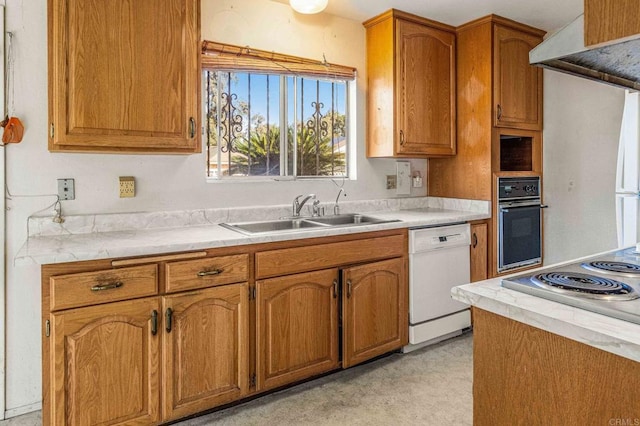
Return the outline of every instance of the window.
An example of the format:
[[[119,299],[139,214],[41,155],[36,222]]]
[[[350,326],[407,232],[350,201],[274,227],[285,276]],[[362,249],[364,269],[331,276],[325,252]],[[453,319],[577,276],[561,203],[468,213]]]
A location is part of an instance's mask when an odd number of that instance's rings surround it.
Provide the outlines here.
[[[214,56],[203,55],[206,124],[205,135],[207,142],[207,177],[221,179],[235,177],[348,177],[348,162],[349,84],[354,75],[353,69],[280,55],[274,60],[274,54],[205,41],[215,46]],[[256,59],[257,54],[267,54],[267,59]]]

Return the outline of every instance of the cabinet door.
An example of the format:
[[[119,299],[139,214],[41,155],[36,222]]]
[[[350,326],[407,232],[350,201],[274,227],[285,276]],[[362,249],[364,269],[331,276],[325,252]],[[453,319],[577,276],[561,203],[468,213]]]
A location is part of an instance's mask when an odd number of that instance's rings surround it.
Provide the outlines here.
[[[402,20],[397,20],[397,97],[398,129],[397,150],[399,154],[439,155],[455,155],[456,126],[455,51],[455,34]]]
[[[159,310],[159,301],[156,297],[70,310],[51,314],[52,323],[51,336],[52,347],[51,360],[51,392],[53,396],[51,423],[57,425],[78,425],[149,424],[159,421],[159,336],[156,332],[154,316]]]
[[[529,65],[529,51],[539,44],[542,40],[541,38],[499,25],[494,25],[494,125],[498,127],[505,127],[536,130],[542,130],[542,68]]]
[[[332,370],[339,366],[338,353],[338,270],[331,269],[257,281],[257,385],[259,390],[273,388],[324,372]]]
[[[399,258],[349,268],[343,271],[343,367],[349,367],[408,344],[408,283],[406,275],[404,259]]]
[[[163,408],[165,421],[201,411],[238,399],[247,393],[249,385],[249,367],[248,363],[249,333],[248,322],[249,316],[247,283],[242,283],[163,297],[164,326],[162,330],[164,337],[164,373]]]
[[[486,222],[471,224],[471,234],[470,263],[471,266],[470,277],[471,282],[484,280],[488,278],[488,247],[487,243],[488,231],[488,223]]]
[[[199,140],[199,115],[200,71],[199,67],[200,11],[200,0],[49,0],[49,106],[50,124],[49,147],[50,151],[76,151],[199,152],[201,148]]]

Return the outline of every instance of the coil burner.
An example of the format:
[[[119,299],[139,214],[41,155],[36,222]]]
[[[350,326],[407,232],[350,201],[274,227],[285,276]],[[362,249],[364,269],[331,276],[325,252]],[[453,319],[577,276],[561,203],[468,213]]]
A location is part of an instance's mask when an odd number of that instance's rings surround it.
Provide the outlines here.
[[[580,264],[584,268],[592,271],[627,276],[636,278],[640,277],[640,266],[636,264],[626,262],[610,261],[593,261]]]
[[[531,277],[531,281],[538,286],[560,293],[573,295],[587,298],[603,300],[631,300],[640,297],[631,286],[619,281],[608,278],[586,274],[570,272],[549,272],[535,275]],[[602,262],[605,263],[618,263],[616,262]]]

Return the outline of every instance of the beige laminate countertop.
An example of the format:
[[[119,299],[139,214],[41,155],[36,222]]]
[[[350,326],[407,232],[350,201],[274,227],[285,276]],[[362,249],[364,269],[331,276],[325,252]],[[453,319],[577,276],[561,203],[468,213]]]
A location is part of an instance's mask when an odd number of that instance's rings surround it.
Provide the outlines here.
[[[640,325],[520,292],[502,287],[501,285],[502,277],[452,288],[452,297],[457,300],[479,308],[523,323],[591,346],[632,360],[640,362]],[[578,262],[583,258],[528,271],[524,274],[529,275],[550,268],[556,268],[561,265]]]
[[[490,216],[487,212],[428,207],[414,209],[364,212],[365,214],[383,219],[394,219],[400,221],[388,223],[317,229],[249,236],[225,228],[217,224],[208,224],[192,226],[166,227],[147,229],[135,229],[69,234],[32,236],[26,241],[13,261],[17,265],[60,263],[64,262],[148,255],[259,243],[350,234],[411,227],[433,226],[484,219]]]

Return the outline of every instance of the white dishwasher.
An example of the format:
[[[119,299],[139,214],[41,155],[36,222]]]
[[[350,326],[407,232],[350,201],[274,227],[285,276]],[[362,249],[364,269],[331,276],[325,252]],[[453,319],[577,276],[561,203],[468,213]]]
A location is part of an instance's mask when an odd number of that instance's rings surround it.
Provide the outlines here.
[[[444,226],[409,229],[409,311],[410,315],[409,334],[409,345],[402,350],[406,352],[461,334],[462,330],[470,326],[470,315],[469,306],[451,298],[451,288],[470,282],[470,226],[466,223]]]

